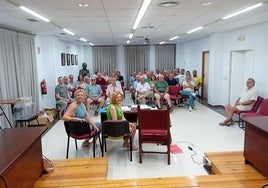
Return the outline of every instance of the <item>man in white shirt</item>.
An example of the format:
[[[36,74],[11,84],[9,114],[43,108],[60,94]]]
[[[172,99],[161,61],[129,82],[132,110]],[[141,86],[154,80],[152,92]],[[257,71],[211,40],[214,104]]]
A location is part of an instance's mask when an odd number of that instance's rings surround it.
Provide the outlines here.
[[[140,81],[137,85],[136,91],[137,93],[137,99],[139,102],[139,104],[146,104],[146,98],[152,99],[153,95],[153,93],[149,84],[150,83],[145,82],[145,79],[142,75],[140,78]]]
[[[233,124],[234,124],[233,120],[232,118],[235,112],[239,110],[248,110],[252,109],[253,106],[257,99],[258,95],[258,94],[255,88],[254,89],[255,84],[255,80],[252,78],[248,78],[248,79],[246,82],[246,90],[243,91],[240,96],[236,101],[234,105],[233,106],[229,104],[225,106],[225,110],[227,115],[227,117],[223,122],[219,123],[219,125],[224,126],[229,126]]]

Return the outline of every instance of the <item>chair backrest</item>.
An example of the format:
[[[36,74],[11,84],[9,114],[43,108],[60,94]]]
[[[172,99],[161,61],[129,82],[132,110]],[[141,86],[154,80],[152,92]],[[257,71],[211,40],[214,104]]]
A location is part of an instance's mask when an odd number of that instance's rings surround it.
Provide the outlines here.
[[[104,120],[102,124],[102,134],[106,136],[117,137],[122,136],[127,133],[129,133],[129,122],[124,120]]]
[[[169,132],[170,126],[170,114],[169,109],[161,110],[144,110],[138,109],[138,122],[139,130],[145,129],[156,130],[168,130]]]
[[[93,132],[90,127],[89,123],[85,122],[75,121],[65,121],[64,124],[67,135],[73,138],[78,139],[83,139],[87,138],[92,137],[94,133]]]
[[[260,108],[260,113],[263,115],[268,116],[268,99],[264,99],[262,103],[261,110]]]
[[[171,95],[178,95],[181,89],[179,86],[169,86],[169,91],[167,92]]]
[[[251,112],[257,112],[258,109],[261,103],[264,99],[263,97],[259,96],[258,97],[252,108]]]

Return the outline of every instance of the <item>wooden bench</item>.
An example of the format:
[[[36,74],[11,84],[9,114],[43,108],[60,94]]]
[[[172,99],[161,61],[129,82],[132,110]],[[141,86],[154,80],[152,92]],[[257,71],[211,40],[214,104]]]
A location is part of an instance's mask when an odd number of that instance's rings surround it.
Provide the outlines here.
[[[268,182],[268,180],[252,167],[244,163],[242,152],[215,152],[211,153],[205,153],[212,163],[213,171],[214,175],[192,176],[169,177],[161,178],[126,179],[122,180],[106,180],[107,170],[107,165],[108,163],[107,158],[96,158],[61,160],[54,161],[55,165],[55,171],[51,174],[43,175],[36,183],[34,187],[36,188],[53,187],[58,188],[79,187],[84,188],[88,187],[111,188],[115,188],[144,187],[148,188],[153,187],[196,187],[209,188],[213,187],[236,188],[242,187],[253,188],[260,187]]]

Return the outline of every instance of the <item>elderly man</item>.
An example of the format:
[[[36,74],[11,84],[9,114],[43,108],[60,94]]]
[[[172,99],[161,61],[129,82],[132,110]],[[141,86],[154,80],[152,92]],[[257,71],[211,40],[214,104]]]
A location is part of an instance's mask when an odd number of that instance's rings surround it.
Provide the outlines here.
[[[95,103],[97,104],[97,108],[94,113],[95,116],[99,115],[98,114],[98,110],[99,108],[104,106],[104,100],[102,96],[102,91],[100,85],[97,85],[96,82],[96,78],[92,78],[91,80],[91,84],[87,85],[85,89],[86,96],[88,97],[87,100],[87,105],[86,105],[88,113],[90,114],[90,104]]]
[[[63,77],[58,77],[58,84],[55,88],[55,97],[56,101],[57,109],[59,109],[59,118],[61,119],[64,112],[68,104],[72,101],[69,95],[68,89],[66,84],[64,84]]]
[[[168,84],[164,79],[164,75],[160,74],[159,74],[158,78],[160,79],[156,82],[155,83],[154,91],[155,93],[154,95],[156,100],[157,108],[159,109],[163,108],[161,106],[160,99],[163,98],[167,101],[168,105],[171,109],[172,111],[173,109],[171,105],[171,102],[170,97],[168,93],[169,88]]]
[[[233,124],[234,124],[233,120],[232,118],[235,112],[239,110],[250,110],[253,106],[256,100],[257,100],[258,94],[255,88],[254,89],[255,84],[255,80],[252,78],[248,78],[248,79],[246,82],[246,90],[243,91],[240,96],[236,101],[234,105],[233,106],[229,104],[225,106],[225,110],[227,115],[227,117],[223,122],[219,123],[219,125],[224,126],[229,126]]]
[[[149,99],[153,97],[153,91],[152,93],[151,88],[149,84],[150,83],[145,82],[145,80],[144,76],[141,76],[140,78],[140,82],[138,84],[136,89],[137,95],[137,100],[138,100],[140,104],[146,104],[146,98],[150,98]]]

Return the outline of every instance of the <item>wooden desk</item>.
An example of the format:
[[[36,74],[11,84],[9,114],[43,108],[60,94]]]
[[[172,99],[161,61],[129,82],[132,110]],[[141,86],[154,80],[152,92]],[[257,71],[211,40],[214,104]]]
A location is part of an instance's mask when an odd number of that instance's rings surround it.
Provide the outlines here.
[[[259,171],[265,176],[268,177],[268,149],[267,151],[268,145],[268,117],[262,116],[264,117],[251,117],[243,118],[243,121],[245,121],[245,136],[244,151],[245,163],[249,163]]]
[[[11,110],[13,113],[13,108],[14,104],[20,100],[21,99],[12,99],[8,100],[0,100],[0,108],[3,113],[3,114],[8,122],[11,128],[12,126],[12,125],[9,119],[3,109],[1,105],[4,104],[12,105],[11,106]]]
[[[39,177],[42,173],[43,169],[42,152],[41,141],[41,137],[47,128],[45,127],[32,127],[30,128],[7,128],[3,129],[0,133],[0,174],[3,179],[0,179],[0,188],[4,187],[4,180],[6,183],[8,188],[28,188],[33,187],[34,183]]]

